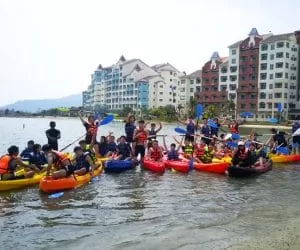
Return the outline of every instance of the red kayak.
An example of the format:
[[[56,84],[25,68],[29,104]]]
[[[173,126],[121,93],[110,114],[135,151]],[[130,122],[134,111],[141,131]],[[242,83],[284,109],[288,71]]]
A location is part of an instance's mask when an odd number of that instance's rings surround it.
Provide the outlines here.
[[[197,170],[202,171],[215,173],[220,174],[225,174],[225,172],[227,169],[229,165],[230,164],[225,162],[215,163],[198,163],[194,162],[194,168]]]
[[[154,172],[161,173],[165,172],[165,167],[164,162],[160,161],[154,161],[148,158],[145,158],[143,164],[143,168]]]
[[[179,172],[188,173],[190,169],[189,166],[189,162],[180,160],[176,161],[177,160],[167,160],[163,163],[165,163],[165,167],[167,168],[171,168]]]

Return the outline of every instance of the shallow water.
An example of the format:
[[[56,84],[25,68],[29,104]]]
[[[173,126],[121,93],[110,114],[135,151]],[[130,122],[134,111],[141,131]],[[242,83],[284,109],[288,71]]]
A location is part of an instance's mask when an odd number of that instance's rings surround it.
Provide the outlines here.
[[[188,174],[173,173],[169,171],[159,175],[138,169],[119,174],[103,174],[90,184],[68,192],[58,199],[48,199],[48,196],[40,193],[36,186],[18,191],[0,193],[0,239],[1,249],[140,249],[288,249],[292,246],[296,249],[300,249],[297,239],[300,234],[300,165],[290,164],[288,165],[275,165],[272,171],[258,177],[249,179],[237,179],[224,176],[193,171]],[[34,139],[42,144],[46,142],[44,131],[48,125],[49,119],[20,119],[6,118],[0,120],[1,142],[0,152],[4,152],[9,144],[25,145],[27,140]],[[79,121],[72,119],[56,119],[58,128],[62,131],[61,148],[83,134],[84,130]],[[123,124],[115,123],[102,128],[103,133],[112,130],[119,136],[123,131]],[[161,133],[172,135],[174,126],[167,125]],[[21,128],[25,122],[25,129]]]

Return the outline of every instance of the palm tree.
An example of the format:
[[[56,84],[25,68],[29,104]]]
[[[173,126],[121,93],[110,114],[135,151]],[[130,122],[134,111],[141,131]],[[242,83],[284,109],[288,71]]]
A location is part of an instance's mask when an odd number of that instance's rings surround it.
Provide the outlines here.
[[[222,109],[222,113],[226,115],[226,116],[229,115],[235,114],[235,109],[236,109],[234,101],[231,98],[229,101],[228,99],[225,105]]]

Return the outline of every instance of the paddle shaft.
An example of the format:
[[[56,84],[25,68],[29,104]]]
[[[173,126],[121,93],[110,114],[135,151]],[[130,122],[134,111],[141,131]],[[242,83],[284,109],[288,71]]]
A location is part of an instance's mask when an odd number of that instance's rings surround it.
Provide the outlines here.
[[[87,134],[85,134],[81,136],[72,142],[61,149],[60,151],[63,151],[70,147],[71,145],[78,141],[86,135]]]

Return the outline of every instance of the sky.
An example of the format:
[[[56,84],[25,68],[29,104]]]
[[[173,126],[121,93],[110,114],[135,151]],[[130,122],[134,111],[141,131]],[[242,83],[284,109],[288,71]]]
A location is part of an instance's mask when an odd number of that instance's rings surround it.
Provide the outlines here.
[[[260,34],[264,34],[270,31],[275,34],[293,32],[300,29],[300,1],[288,0],[284,1],[254,0],[248,1],[240,0],[217,0],[211,1],[199,0],[81,0],[0,0],[0,89],[1,93],[0,106],[20,100],[30,99],[58,98],[84,91],[90,83],[91,75],[98,65],[108,66],[117,62],[122,54],[128,59],[133,58],[139,58],[149,65],[169,62],[179,70],[190,73],[201,68],[205,62],[209,60],[214,51],[218,51],[221,56],[228,56],[228,46],[238,41],[246,38],[252,27],[256,27]]]

